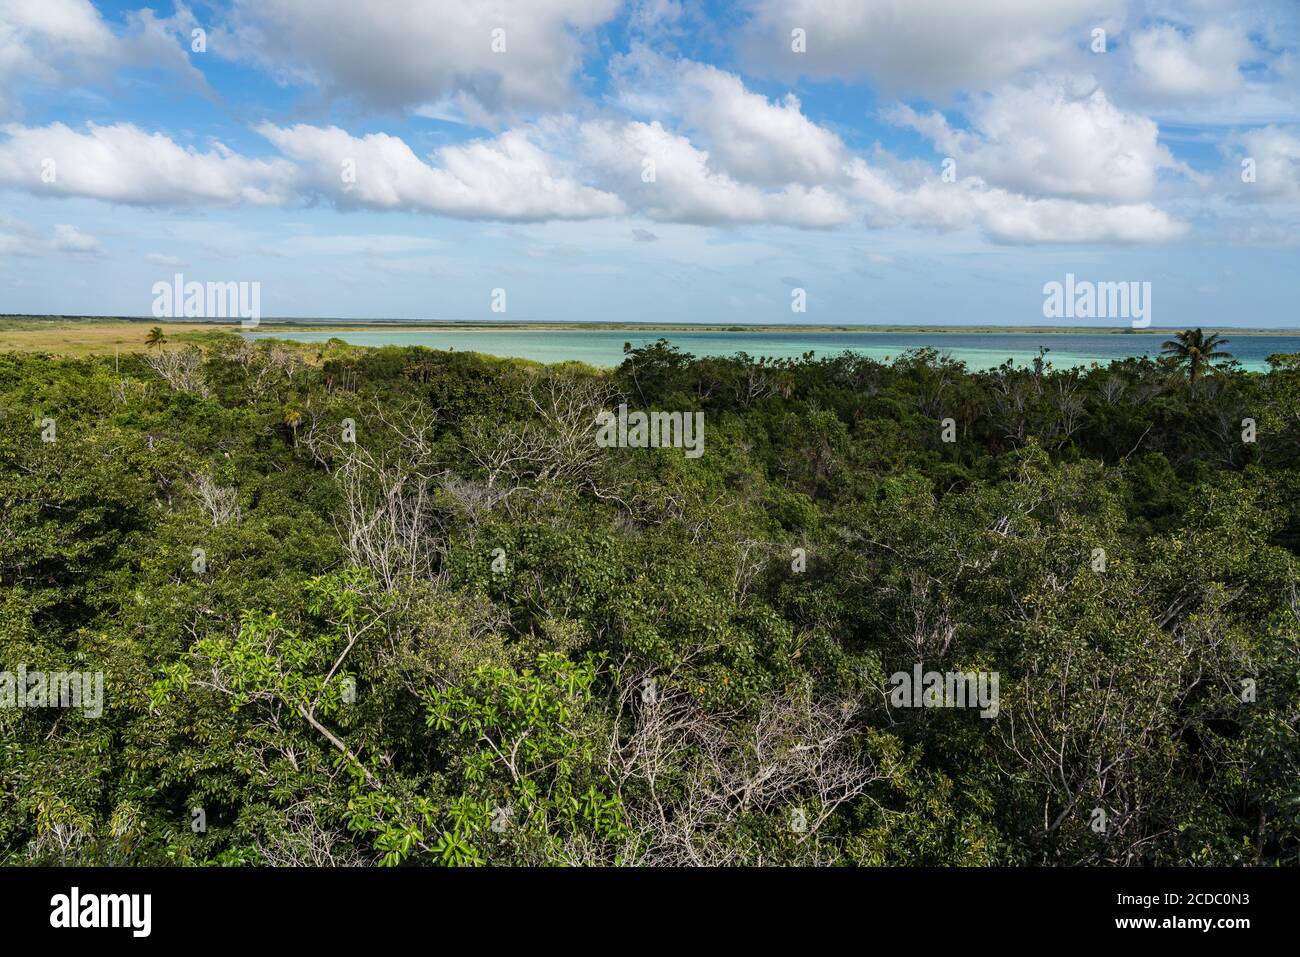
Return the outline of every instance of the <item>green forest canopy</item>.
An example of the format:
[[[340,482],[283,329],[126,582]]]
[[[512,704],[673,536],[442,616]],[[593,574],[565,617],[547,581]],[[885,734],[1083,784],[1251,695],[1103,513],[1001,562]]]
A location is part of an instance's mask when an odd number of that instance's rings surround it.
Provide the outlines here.
[[[1300,597],[1300,357],[1275,356],[1266,375],[1225,364],[1190,379],[1175,357],[1061,371],[1044,364],[974,373],[928,349],[883,364],[851,355],[774,362],[685,356],[665,342],[632,350],[612,373],[409,348],[252,344],[230,334],[208,347],[86,359],[0,354],[0,669],[103,672],[104,712],[0,707],[0,852],[8,864],[1295,864],[1300,853]],[[672,448],[598,448],[591,438],[596,413],[618,407],[703,413],[707,438],[699,459]],[[916,668],[998,675],[997,717],[962,708],[897,709],[888,700],[890,676]]]

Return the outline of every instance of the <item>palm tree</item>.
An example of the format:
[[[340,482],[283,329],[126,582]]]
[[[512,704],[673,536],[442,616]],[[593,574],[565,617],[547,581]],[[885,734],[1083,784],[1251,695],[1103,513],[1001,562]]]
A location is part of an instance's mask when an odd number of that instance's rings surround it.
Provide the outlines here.
[[[1175,333],[1175,339],[1167,340],[1162,344],[1162,352],[1173,356],[1179,365],[1188,365],[1190,383],[1195,384],[1204,366],[1210,364],[1217,358],[1231,358],[1231,353],[1217,347],[1227,344],[1228,340],[1220,337],[1218,333],[1204,334],[1201,328]]]
[[[297,432],[302,420],[302,413],[296,409],[290,409],[285,412],[283,421],[285,425],[289,426],[292,430],[294,447],[297,448]]]
[[[146,336],[146,348],[161,347],[166,341],[165,335],[161,327],[153,327]]]

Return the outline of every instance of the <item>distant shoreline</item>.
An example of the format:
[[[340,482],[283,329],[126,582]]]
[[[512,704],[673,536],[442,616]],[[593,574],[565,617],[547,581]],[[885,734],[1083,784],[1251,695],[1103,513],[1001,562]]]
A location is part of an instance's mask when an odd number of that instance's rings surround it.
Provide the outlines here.
[[[291,330],[296,332],[436,330],[466,332],[481,331],[521,331],[584,332],[589,331],[749,333],[812,334],[855,333],[994,334],[1096,334],[1165,336],[1185,328],[1181,325],[1137,330],[1126,327],[1104,326],[1036,326],[853,324],[626,323],[589,321],[544,322],[512,321],[443,321],[268,318],[262,320],[256,328],[260,332]],[[244,331],[238,323],[179,319],[159,320],[151,317],[0,314],[0,329],[22,329],[27,323],[98,324],[126,323]],[[1235,327],[1219,325],[1205,326],[1229,335],[1300,335],[1300,328]]]

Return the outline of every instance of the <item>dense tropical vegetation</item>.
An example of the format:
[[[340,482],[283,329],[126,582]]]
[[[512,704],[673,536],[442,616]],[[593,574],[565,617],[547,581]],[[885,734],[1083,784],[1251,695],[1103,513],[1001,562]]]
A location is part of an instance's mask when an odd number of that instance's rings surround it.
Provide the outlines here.
[[[612,373],[406,348],[303,347],[225,337],[208,349],[165,349],[112,359],[0,355],[0,668],[102,670],[107,697],[101,718],[70,709],[0,709],[0,856],[10,864],[1136,864],[1295,864],[1300,854],[1300,357],[1275,356],[1265,375],[1173,357],[1062,371],[1045,364],[974,373],[928,349],[883,364],[849,355],[784,362],[688,357],[665,343],[632,350]],[[692,459],[675,448],[600,448],[591,440],[596,413],[618,407],[705,412],[705,454]],[[889,675],[923,668],[999,674],[1001,706],[993,719],[964,708],[896,709],[887,696]]]

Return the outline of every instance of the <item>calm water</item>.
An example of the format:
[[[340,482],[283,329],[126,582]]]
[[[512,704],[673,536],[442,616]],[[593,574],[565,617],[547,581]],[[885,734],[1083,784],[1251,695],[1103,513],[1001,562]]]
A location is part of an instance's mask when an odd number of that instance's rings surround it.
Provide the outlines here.
[[[1021,365],[1030,363],[1041,346],[1048,349],[1047,360],[1060,369],[1138,355],[1160,355],[1160,344],[1172,334],[1168,330],[1153,334],[993,333],[759,332],[703,332],[599,330],[372,330],[367,331],[250,333],[250,337],[273,336],[305,342],[323,342],[334,336],[359,346],[418,345],[441,350],[474,351],[502,357],[516,357],[548,362],[577,360],[596,366],[615,366],[622,361],[625,341],[639,347],[664,337],[684,351],[699,356],[731,355],[743,351],[755,357],[791,358],[812,350],[819,357],[849,350],[879,360],[896,357],[906,350],[931,346],[974,369],[991,369],[1010,359]],[[1300,353],[1300,335],[1232,335],[1228,332],[1230,352],[1249,370],[1264,370],[1270,353]]]

